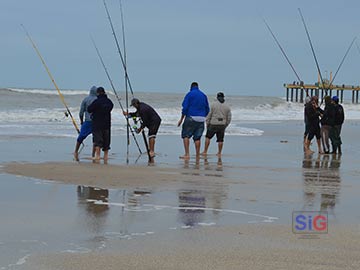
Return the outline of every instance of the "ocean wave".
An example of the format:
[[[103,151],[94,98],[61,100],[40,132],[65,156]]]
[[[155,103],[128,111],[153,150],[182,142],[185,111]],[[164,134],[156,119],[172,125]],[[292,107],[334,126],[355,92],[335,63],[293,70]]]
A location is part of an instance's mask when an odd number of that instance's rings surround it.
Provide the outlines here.
[[[58,91],[55,89],[30,89],[12,88],[7,88],[8,91],[12,92],[29,94],[33,94],[52,95],[58,95]],[[63,95],[87,95],[89,92],[89,90],[75,90],[59,89]]]

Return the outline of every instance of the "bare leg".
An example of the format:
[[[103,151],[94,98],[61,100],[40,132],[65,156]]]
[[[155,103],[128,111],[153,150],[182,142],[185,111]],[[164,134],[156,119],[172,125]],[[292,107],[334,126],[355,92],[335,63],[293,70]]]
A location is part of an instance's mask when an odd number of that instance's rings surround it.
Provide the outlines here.
[[[76,144],[74,154],[74,159],[75,161],[79,161],[79,155],[78,153],[81,143],[77,141]]]
[[[208,150],[210,143],[210,139],[206,137],[205,141],[205,145],[204,150],[201,154],[203,155],[207,155]]]
[[[201,140],[199,140],[201,139],[197,140],[193,143],[195,143],[196,154],[196,158],[198,158],[200,156],[200,152]]]
[[[311,154],[315,152],[311,150],[310,147],[311,141],[306,138],[305,143],[305,153],[307,154]]]
[[[95,149],[95,154],[94,161],[95,161],[99,162],[100,160],[100,147],[96,146]]]
[[[184,159],[188,159],[190,158],[189,149],[189,138],[185,138],[184,137],[183,142],[185,153],[182,157],[181,155],[180,158]]]
[[[153,157],[155,156],[155,150],[154,152],[155,142],[155,137],[151,137],[153,138],[149,138],[149,146],[150,156]]]
[[[96,153],[95,146],[93,143],[92,150],[92,157],[95,157],[95,151]]]
[[[317,139],[318,151],[318,152],[322,154],[323,152],[322,151],[321,144],[321,140],[319,139]]]
[[[108,160],[108,150],[105,150],[104,153],[104,163],[106,164]]]
[[[218,142],[218,151],[217,155],[219,158],[222,154],[223,142]]]

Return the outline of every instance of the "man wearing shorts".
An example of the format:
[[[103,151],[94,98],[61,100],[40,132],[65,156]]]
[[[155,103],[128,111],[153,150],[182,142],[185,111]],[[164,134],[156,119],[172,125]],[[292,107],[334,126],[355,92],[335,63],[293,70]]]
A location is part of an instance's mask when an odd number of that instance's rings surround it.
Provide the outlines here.
[[[110,149],[111,133],[111,112],[113,108],[113,104],[111,100],[107,96],[103,87],[97,87],[97,98],[88,108],[88,112],[92,114],[93,132],[93,136],[95,149],[95,161],[100,161],[100,150],[102,149],[104,153],[104,162],[107,162],[108,158],[108,150]]]
[[[155,139],[159,128],[161,123],[161,119],[157,112],[149,105],[145,103],[141,102],[137,98],[133,98],[131,101],[131,106],[132,106],[137,109],[137,111],[133,113],[129,113],[128,115],[132,117],[140,117],[141,119],[141,125],[139,129],[138,128],[137,133],[139,133],[146,127],[148,128],[149,150],[149,155],[152,159],[155,155],[155,150],[154,152],[155,144]],[[128,114],[125,112],[122,113],[126,116]]]
[[[207,97],[199,88],[197,82],[192,82],[190,90],[186,95],[182,104],[182,114],[180,120],[177,122],[179,127],[183,122],[181,135],[183,142],[185,154],[179,158],[188,159],[190,158],[189,146],[191,137],[193,138],[195,145],[196,154],[196,158],[200,158],[200,148],[201,142],[200,140],[204,130],[204,123],[209,112],[209,106]]]
[[[225,102],[224,93],[220,92],[217,94],[217,98],[215,102],[211,104],[210,111],[206,119],[207,130],[205,142],[205,147],[202,155],[207,155],[208,148],[210,144],[210,140],[216,135],[218,145],[218,149],[217,156],[221,156],[222,152],[225,130],[231,121],[231,110],[229,106],[224,103]]]
[[[85,98],[83,100],[80,107],[79,116],[81,125],[80,132],[78,136],[75,148],[74,155],[74,159],[79,162],[79,150],[80,146],[85,139],[92,133],[92,125],[91,114],[87,112],[87,109],[90,104],[97,98],[96,94],[97,88],[96,86],[92,86],[90,90],[89,95]],[[95,154],[95,149],[93,145],[92,156],[96,155]],[[85,117],[85,122],[84,119],[84,115]]]

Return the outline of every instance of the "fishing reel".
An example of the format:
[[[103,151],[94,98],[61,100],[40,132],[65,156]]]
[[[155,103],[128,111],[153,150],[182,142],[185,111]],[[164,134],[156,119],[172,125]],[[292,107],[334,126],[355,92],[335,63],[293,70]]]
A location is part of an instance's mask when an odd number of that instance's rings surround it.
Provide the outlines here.
[[[69,117],[69,114],[66,110],[64,113],[65,117]]]
[[[140,129],[139,127],[138,129],[138,123],[140,123],[140,117],[134,116],[133,115],[132,119],[134,123],[134,125],[132,127],[137,134],[139,134],[141,130]]]

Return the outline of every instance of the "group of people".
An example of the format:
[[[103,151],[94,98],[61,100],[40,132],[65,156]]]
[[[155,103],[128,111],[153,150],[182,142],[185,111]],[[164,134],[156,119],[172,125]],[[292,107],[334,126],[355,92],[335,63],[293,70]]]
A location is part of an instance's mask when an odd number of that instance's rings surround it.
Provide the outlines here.
[[[202,155],[206,156],[211,140],[216,134],[218,146],[217,156],[221,156],[222,152],[225,130],[231,121],[231,110],[229,106],[225,104],[225,98],[224,93],[219,92],[215,101],[209,106],[208,97],[200,90],[197,82],[193,82],[183,101],[181,117],[178,122],[178,126],[182,125],[181,136],[183,140],[184,150],[185,154],[179,158],[186,159],[190,159],[190,139],[192,138],[195,144],[196,158],[198,158]],[[93,134],[93,145],[92,156],[95,161],[99,162],[101,149],[104,153],[103,160],[107,163],[111,137],[111,112],[113,108],[113,103],[107,96],[103,87],[92,86],[89,95],[81,103],[79,115],[81,126],[80,132],[76,142],[74,154],[74,159],[79,162],[79,150],[81,145],[88,135]],[[132,98],[131,105],[137,110],[133,112],[122,111],[125,117],[136,117],[140,119],[141,126],[135,130],[138,133],[143,132],[144,128],[148,128],[148,152],[151,159],[155,157],[155,139],[161,123],[161,118],[154,108],[136,98]],[[205,123],[207,128],[204,151],[200,154],[201,138],[205,129]]]
[[[310,148],[311,141],[315,136],[317,141],[318,151],[321,154],[342,154],[341,145],[342,144],[341,137],[341,129],[344,122],[344,110],[341,104],[339,104],[339,99],[336,95],[332,97],[328,96],[324,96],[325,106],[322,110],[319,105],[319,101],[317,95],[312,97],[307,97],[304,113],[305,122],[304,145],[304,149],[305,153],[310,154],[314,152]],[[331,140],[332,149],[330,149],[330,142]]]

